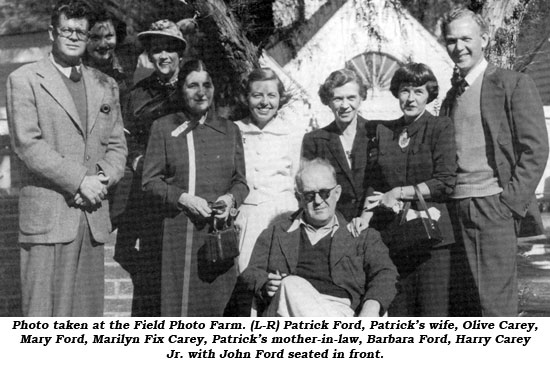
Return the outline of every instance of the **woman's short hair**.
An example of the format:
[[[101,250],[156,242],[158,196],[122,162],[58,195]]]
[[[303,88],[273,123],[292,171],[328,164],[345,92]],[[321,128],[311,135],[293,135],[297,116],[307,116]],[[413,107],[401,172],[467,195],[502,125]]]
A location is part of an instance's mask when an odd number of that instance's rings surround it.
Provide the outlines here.
[[[428,103],[432,102],[438,96],[439,90],[437,79],[430,68],[426,65],[422,63],[410,63],[400,67],[394,74],[391,80],[390,86],[390,90],[394,97],[398,98],[399,90],[402,85],[410,85],[415,87],[419,87],[425,85],[429,95],[428,98]]]
[[[244,83],[245,88],[245,92],[248,94],[250,91],[251,85],[253,82],[274,80],[277,84],[278,92],[280,96],[279,107],[283,106],[284,104],[288,102],[290,98],[285,89],[284,85],[276,73],[270,68],[257,68],[249,73]]]
[[[98,6],[95,12],[95,23],[99,23],[106,22],[110,21],[114,27],[117,40],[117,46],[123,43],[127,35],[126,23],[118,17],[113,13],[102,6]],[[93,26],[92,24],[90,30]]]
[[[359,88],[359,94],[362,99],[366,99],[367,93],[367,88],[363,81],[357,74],[354,70],[345,68],[332,72],[321,86],[318,93],[322,103],[327,106],[333,96],[333,89],[340,87],[350,82],[354,82],[358,84]]]

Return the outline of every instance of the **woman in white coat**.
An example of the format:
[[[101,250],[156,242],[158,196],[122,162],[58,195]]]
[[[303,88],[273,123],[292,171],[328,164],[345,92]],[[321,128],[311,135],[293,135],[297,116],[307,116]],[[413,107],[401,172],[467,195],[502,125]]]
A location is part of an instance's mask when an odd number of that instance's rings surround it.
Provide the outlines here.
[[[238,261],[239,274],[247,267],[254,245],[260,233],[270,225],[277,217],[298,210],[298,203],[294,194],[294,177],[298,169],[300,158],[300,148],[304,132],[295,126],[292,121],[284,120],[278,114],[279,109],[287,100],[284,86],[273,70],[266,68],[254,69],[249,75],[246,84],[246,100],[249,110],[249,116],[241,121],[235,121],[241,132],[245,154],[245,159],[247,182],[250,192],[245,201],[240,207],[235,226],[240,230],[240,253]]]

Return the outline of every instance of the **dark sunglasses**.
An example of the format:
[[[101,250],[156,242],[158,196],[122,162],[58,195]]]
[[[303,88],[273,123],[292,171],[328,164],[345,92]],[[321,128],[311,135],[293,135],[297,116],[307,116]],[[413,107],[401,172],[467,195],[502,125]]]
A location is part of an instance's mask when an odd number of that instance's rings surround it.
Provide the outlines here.
[[[309,203],[315,200],[316,194],[320,194],[319,195],[323,201],[325,201],[330,197],[332,190],[334,190],[337,186],[337,185],[329,189],[322,189],[318,191],[308,191],[301,193],[300,194],[300,195],[305,201]]]

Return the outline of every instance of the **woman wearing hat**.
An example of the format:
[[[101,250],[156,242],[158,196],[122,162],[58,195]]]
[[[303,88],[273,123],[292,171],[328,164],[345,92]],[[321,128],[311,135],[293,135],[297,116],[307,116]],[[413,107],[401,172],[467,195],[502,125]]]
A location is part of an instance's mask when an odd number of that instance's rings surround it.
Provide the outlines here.
[[[142,192],[141,185],[143,158],[153,121],[178,109],[177,84],[181,60],[186,46],[186,42],[176,24],[168,20],[159,20],[151,25],[149,30],[138,34],[138,39],[144,47],[150,61],[154,67],[154,73],[140,81],[130,91],[125,109],[125,124],[128,134],[128,165],[134,172],[132,185],[123,217],[119,221],[115,258],[132,276],[134,287],[132,316],[160,316],[160,275],[161,259],[160,242],[162,219],[153,202]],[[136,243],[139,238],[139,249],[136,248]]]
[[[131,92],[126,110],[126,124],[131,136],[129,143],[129,161],[134,168],[138,165],[140,158],[144,154],[152,121],[164,115],[177,110],[176,85],[181,61],[187,44],[176,24],[168,20],[159,20],[151,25],[149,30],[138,34],[138,39],[144,47],[149,60],[153,65],[154,71],[151,75],[138,82]]]

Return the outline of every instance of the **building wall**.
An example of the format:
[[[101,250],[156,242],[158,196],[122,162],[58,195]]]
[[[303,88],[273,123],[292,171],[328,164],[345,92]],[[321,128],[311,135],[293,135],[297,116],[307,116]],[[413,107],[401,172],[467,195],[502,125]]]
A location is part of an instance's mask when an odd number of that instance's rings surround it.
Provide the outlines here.
[[[346,62],[359,55],[369,51],[386,53],[403,62],[412,61],[425,63],[432,68],[440,84],[440,96],[428,109],[440,104],[450,86],[453,65],[443,48],[430,33],[421,26],[405,9],[395,10],[394,5],[385,0],[372,0],[368,1],[350,0],[342,4],[338,1],[325,4],[318,11],[329,14],[334,10],[334,14],[328,19],[319,15],[311,17],[310,22],[323,21],[319,24],[305,24],[303,32],[297,31],[294,35],[305,39],[292,40],[294,44],[301,45],[294,56],[281,66],[307,93],[307,100],[311,107],[312,113],[322,127],[333,119],[329,109],[321,103],[317,94],[320,85],[332,71],[345,67]],[[395,118],[401,114],[396,99],[386,90],[371,89],[360,113],[370,119]],[[288,53],[283,41],[267,50],[269,54],[278,61],[288,59],[282,53]],[[309,31],[312,28],[317,30],[312,36]]]
[[[19,249],[17,239],[17,197],[13,196],[0,197],[0,312],[0,316],[21,316],[21,299],[20,280]],[[105,296],[104,315],[118,317],[131,316],[133,288],[132,282],[128,274],[118,263],[113,260],[114,246],[117,232],[113,233],[109,242],[105,244]]]

